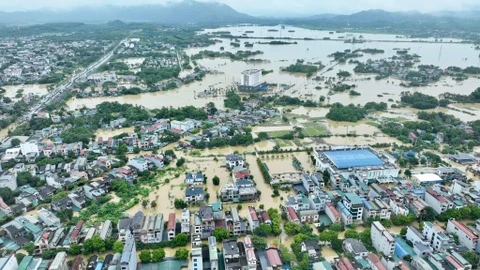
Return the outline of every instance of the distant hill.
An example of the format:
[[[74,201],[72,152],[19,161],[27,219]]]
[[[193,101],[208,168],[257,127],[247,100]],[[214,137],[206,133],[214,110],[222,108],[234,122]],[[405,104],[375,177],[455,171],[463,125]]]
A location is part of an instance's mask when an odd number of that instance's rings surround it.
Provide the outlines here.
[[[119,20],[127,22],[155,22],[169,24],[210,23],[240,23],[254,21],[255,17],[240,13],[227,5],[214,2],[199,2],[192,0],[181,1],[164,5],[144,5],[124,7],[118,6],[106,6],[94,8],[79,8],[65,12],[57,12],[41,10],[22,12],[0,12],[0,24],[30,24],[60,22],[70,22],[101,23],[111,21]]]

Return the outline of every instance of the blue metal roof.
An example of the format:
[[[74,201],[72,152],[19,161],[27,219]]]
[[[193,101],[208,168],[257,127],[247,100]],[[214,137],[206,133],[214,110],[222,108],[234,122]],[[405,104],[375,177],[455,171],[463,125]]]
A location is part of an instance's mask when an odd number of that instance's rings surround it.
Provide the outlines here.
[[[359,167],[380,166],[384,165],[384,162],[371,151],[366,149],[359,149],[355,150],[347,150],[327,151],[323,153],[340,169],[343,169]]]
[[[351,214],[348,209],[344,206],[342,202],[339,202],[338,205],[340,209],[346,216],[350,216]]]

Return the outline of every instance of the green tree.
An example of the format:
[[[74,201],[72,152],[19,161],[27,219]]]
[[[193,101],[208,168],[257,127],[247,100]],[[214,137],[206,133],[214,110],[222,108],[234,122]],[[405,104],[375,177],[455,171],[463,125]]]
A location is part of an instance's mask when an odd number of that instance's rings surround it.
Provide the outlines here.
[[[288,235],[295,235],[300,231],[301,227],[300,225],[294,222],[286,222],[284,226],[285,233]]]
[[[338,232],[327,230],[325,230],[319,234],[319,240],[323,242],[330,242],[334,239],[337,239],[338,237]]]
[[[128,148],[127,145],[123,144],[121,145],[118,147],[117,147],[116,151],[116,155],[122,155],[128,152]]]
[[[60,211],[56,214],[58,218],[59,218],[62,223],[65,223],[71,220],[73,216],[73,210],[71,209],[66,209],[61,211]]]
[[[272,234],[272,226],[268,224],[262,223],[264,224],[260,224],[260,226],[256,228],[255,227],[254,233],[255,235],[263,237],[266,237]]]
[[[147,200],[143,200],[142,203],[143,208],[146,208],[149,203],[149,201]]]
[[[230,237],[230,232],[227,230],[223,228],[218,228],[213,231],[213,236],[215,236],[217,240],[218,241],[220,242],[224,240],[225,239],[229,239]]]
[[[33,255],[35,248],[35,244],[32,242],[28,242],[24,244],[23,247],[24,250],[27,251],[28,255]]]
[[[269,137],[268,133],[264,132],[259,132],[257,135],[258,139],[262,141],[267,140]]]
[[[142,263],[150,263],[152,260],[152,254],[151,250],[142,250],[139,255],[139,258]]]
[[[408,231],[407,227],[403,227],[400,232],[400,235],[405,236],[406,235]]]
[[[344,225],[341,223],[332,223],[334,224],[330,225],[330,230],[337,232],[344,231],[345,229]]]
[[[343,239],[340,239],[336,238],[331,241],[331,243],[332,249],[339,254],[341,254],[343,251],[342,247],[343,241]]]
[[[352,229],[348,229],[345,231],[344,238],[348,238],[359,239],[359,235],[357,231]]]
[[[152,261],[155,262],[161,262],[164,258],[166,254],[163,248],[159,248],[152,251]]]
[[[184,209],[188,207],[188,204],[184,201],[180,199],[175,199],[174,201],[174,205],[175,209]]]
[[[219,186],[220,182],[220,178],[219,177],[215,175],[212,179],[212,181],[213,185],[218,186]]]
[[[258,249],[265,249],[267,246],[267,242],[265,238],[260,237],[256,235],[252,235],[251,238],[253,246],[257,248]]]
[[[11,146],[14,147],[18,146],[22,143],[21,142],[18,138],[13,138],[11,141]]]
[[[468,250],[468,251],[463,252],[462,255],[472,266],[474,270],[475,269],[478,267],[479,261],[479,256],[476,252]]]
[[[153,201],[150,203],[151,207],[152,208],[156,208],[157,206],[157,202],[155,201]]]
[[[189,251],[185,248],[180,248],[176,250],[175,254],[175,258],[181,260],[187,260],[189,255]]]
[[[83,247],[84,248],[83,253],[86,255],[96,252],[102,253],[106,251],[105,244],[105,242],[101,239],[99,235],[96,235],[91,238],[85,241]]]
[[[187,245],[188,241],[188,235],[184,233],[180,233],[182,234],[178,234],[174,237],[173,242],[176,247],[185,246]]]
[[[82,251],[80,245],[79,245],[75,243],[73,243],[70,247],[68,251],[69,256],[70,255],[74,255],[73,256],[81,254]]]
[[[116,241],[113,246],[113,251],[116,253],[122,253],[124,246],[122,242],[120,241]]]
[[[176,163],[177,168],[178,167],[182,167],[185,163],[185,159],[183,157],[179,159],[178,159]]]

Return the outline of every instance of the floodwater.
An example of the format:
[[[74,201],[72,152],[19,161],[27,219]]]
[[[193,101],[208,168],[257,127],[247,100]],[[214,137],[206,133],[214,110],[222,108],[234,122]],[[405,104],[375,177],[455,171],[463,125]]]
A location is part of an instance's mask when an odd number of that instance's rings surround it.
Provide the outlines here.
[[[470,94],[478,85],[480,79],[472,77],[462,82],[457,82],[447,78],[426,87],[414,88],[405,88],[400,86],[400,81],[393,79],[388,79],[377,81],[373,79],[373,75],[354,75],[344,82],[358,86],[355,90],[362,95],[351,97],[347,92],[329,94],[329,90],[322,81],[314,81],[301,74],[292,74],[283,72],[279,69],[294,63],[299,59],[314,63],[320,61],[328,67],[316,74],[327,77],[335,77],[339,70],[353,71],[354,65],[346,63],[336,65],[328,55],[337,51],[371,48],[383,49],[385,54],[366,54],[362,57],[355,59],[363,62],[369,59],[375,60],[393,56],[396,48],[409,48],[411,53],[415,53],[421,56],[421,64],[439,65],[442,69],[451,66],[467,67],[480,65],[479,53],[471,44],[449,43],[420,43],[418,39],[397,38],[393,35],[362,34],[368,42],[352,44],[341,41],[313,40],[295,40],[298,44],[286,45],[276,45],[259,44],[255,42],[265,42],[265,39],[250,39],[240,40],[242,44],[246,41],[255,43],[253,48],[233,48],[230,44],[230,39],[221,39],[223,43],[217,43],[208,47],[186,49],[186,55],[192,55],[202,50],[220,51],[220,47],[224,47],[226,51],[235,52],[239,50],[259,50],[265,53],[250,58],[269,60],[259,63],[250,63],[222,58],[196,60],[199,65],[215,72],[206,76],[203,81],[192,83],[171,91],[130,96],[78,99],[71,99],[68,104],[72,110],[83,106],[92,107],[104,101],[116,101],[133,104],[142,105],[148,108],[156,108],[164,106],[179,107],[189,105],[202,106],[209,102],[214,102],[219,108],[223,107],[222,97],[196,98],[196,94],[210,88],[219,88],[224,89],[239,81],[240,74],[243,70],[254,68],[274,71],[264,77],[265,82],[293,85],[289,90],[271,89],[275,92],[304,99],[318,100],[320,96],[328,96],[327,103],[339,102],[345,104],[364,104],[370,101],[393,103],[399,101],[401,91],[417,91],[437,96],[445,92],[450,92],[460,94]],[[248,31],[254,31],[250,36],[261,37],[280,36],[320,38],[331,35],[326,31],[319,31],[288,27],[288,29],[294,29],[295,33],[290,33],[286,30],[277,32],[267,32],[272,28],[281,30],[279,26],[274,27],[240,26],[215,29],[215,31],[228,31],[238,34]],[[331,38],[343,36],[350,38],[361,34],[334,33]],[[321,85],[320,91],[314,88]],[[331,66],[332,70],[326,71]],[[319,116],[324,116],[323,111]],[[212,32],[211,29],[204,32]]]
[[[48,93],[47,86],[47,84],[33,84],[29,85],[8,85],[0,87],[6,90],[6,92],[4,96],[14,99],[17,94],[17,90],[23,89],[23,96],[25,96],[30,93],[35,95],[42,96]]]
[[[125,133],[130,133],[134,132],[134,127],[126,127],[128,128],[112,129],[106,129],[108,130],[101,129],[97,130],[96,134],[95,134],[97,138],[101,137],[105,140],[106,140],[110,137],[113,137],[120,134]]]

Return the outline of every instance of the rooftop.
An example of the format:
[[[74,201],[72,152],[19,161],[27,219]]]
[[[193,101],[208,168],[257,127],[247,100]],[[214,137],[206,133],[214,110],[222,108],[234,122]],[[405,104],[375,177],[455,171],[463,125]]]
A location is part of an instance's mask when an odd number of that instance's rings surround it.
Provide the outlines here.
[[[359,167],[366,167],[381,166],[385,164],[377,155],[370,150],[366,149],[355,149],[353,150],[345,150],[327,151],[323,152],[324,154],[337,168],[342,169],[352,168]]]

